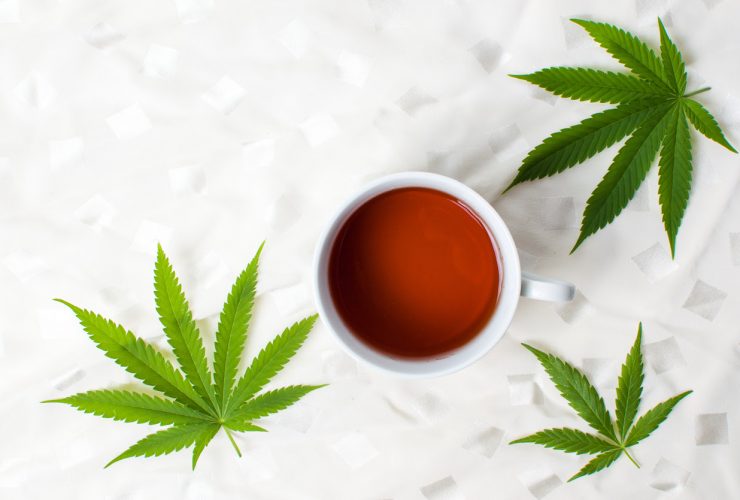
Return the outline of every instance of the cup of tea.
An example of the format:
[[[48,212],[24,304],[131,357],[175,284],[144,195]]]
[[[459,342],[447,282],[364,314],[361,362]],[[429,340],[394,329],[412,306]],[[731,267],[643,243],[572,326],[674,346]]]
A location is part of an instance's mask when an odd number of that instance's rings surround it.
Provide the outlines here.
[[[404,172],[383,177],[369,184],[348,199],[334,214],[319,239],[314,256],[314,291],[319,313],[328,328],[352,356],[386,371],[410,377],[429,377],[452,373],[476,361],[494,347],[509,327],[521,296],[550,301],[571,301],[576,288],[570,283],[538,277],[522,272],[516,246],[508,228],[494,208],[474,190],[453,178],[425,172]]]

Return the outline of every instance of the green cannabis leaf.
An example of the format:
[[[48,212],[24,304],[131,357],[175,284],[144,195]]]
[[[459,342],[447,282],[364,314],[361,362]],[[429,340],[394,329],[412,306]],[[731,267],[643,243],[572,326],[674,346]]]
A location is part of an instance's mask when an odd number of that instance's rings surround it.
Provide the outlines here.
[[[552,176],[580,163],[629,136],[617,154],[608,170],[589,198],[584,212],[579,236],[571,252],[575,251],[585,239],[612,222],[627,205],[645,178],[655,158],[659,154],[659,200],[672,254],[675,258],[677,234],[689,199],[692,175],[691,141],[689,123],[699,132],[733,152],[738,153],[728,141],[714,118],[702,105],[691,97],[711,89],[705,88],[686,93],[687,77],[683,58],[659,19],[660,43],[660,56],[634,35],[610,24],[572,19],[612,56],[626,67],[632,74],[573,67],[551,67],[529,74],[511,76],[534,84],[558,96],[583,101],[616,104],[616,107],[597,113],[577,124],[554,133],[527,154],[514,179],[504,192],[523,182]]]
[[[641,349],[642,327],[640,323],[637,337],[621,369],[616,392],[616,423],[612,418],[603,400],[588,380],[579,370],[553,355],[542,352],[526,344],[522,345],[536,356],[566,401],[598,434],[590,434],[577,429],[561,428],[547,429],[513,441],[509,444],[532,443],[578,455],[586,454],[597,455],[568,481],[603,470],[617,460],[623,452],[638,468],[637,463],[629,453],[628,449],[647,437],[665,420],[678,402],[693,391],[686,391],[655,406],[635,422],[641,398],[644,378],[644,367]]]
[[[110,320],[60,299],[54,299],[69,307],[75,314],[90,337],[105,354],[141,381],[162,394],[156,395],[121,389],[95,390],[44,402],[65,403],[86,413],[127,422],[145,423],[170,427],[147,436],[110,461],[105,467],[126,458],[140,456],[158,456],[193,446],[192,464],[193,470],[202,452],[219,431],[223,429],[237,453],[242,456],[231,432],[266,431],[252,422],[284,409],[297,402],[304,395],[324,385],[292,385],[258,394],[293,356],[305,341],[317,318],[313,315],[295,323],[271,341],[253,360],[242,376],[237,378],[254,302],[261,245],[253,259],[237,278],[223,307],[216,333],[213,374],[210,370],[202,338],[176,275],[162,248],[158,247],[154,276],[156,308],[168,342],[172,348],[179,369],[167,360],[156,348]]]

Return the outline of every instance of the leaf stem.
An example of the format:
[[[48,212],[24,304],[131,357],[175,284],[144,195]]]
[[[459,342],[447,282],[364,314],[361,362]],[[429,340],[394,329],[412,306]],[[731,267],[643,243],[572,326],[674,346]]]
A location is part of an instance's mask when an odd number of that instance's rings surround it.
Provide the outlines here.
[[[241,458],[242,456],[241,452],[232,435],[229,430],[225,427],[223,427],[224,430],[228,437],[238,456]]]
[[[640,466],[635,460],[628,452],[626,448],[623,448],[624,453],[633,464],[638,468],[640,468]]]
[[[702,88],[684,95],[683,97],[687,97],[686,98],[705,92],[711,90],[711,87],[705,87],[703,88]]]

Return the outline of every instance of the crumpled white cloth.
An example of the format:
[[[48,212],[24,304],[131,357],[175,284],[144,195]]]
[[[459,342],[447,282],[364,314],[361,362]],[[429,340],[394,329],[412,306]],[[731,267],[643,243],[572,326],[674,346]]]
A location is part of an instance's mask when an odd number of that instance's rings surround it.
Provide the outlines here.
[[[740,160],[695,134],[693,190],[674,261],[670,260],[658,205],[655,169],[625,213],[570,256],[584,203],[614,154],[615,148],[555,178],[531,183],[500,196],[525,153],[548,134],[603,107],[554,98],[506,75],[561,64],[616,66],[569,18],[582,16],[620,24],[657,44],[656,16],[661,16],[688,61],[691,89],[711,84],[713,90],[700,96],[737,147],[740,143],[739,3],[734,0],[642,0],[615,2],[360,0],[299,2],[234,2],[207,0],[148,2],[2,0],[0,4],[0,332],[0,490],[2,499],[370,499],[419,500],[507,498],[565,499],[740,498],[740,336]],[[63,297],[114,318],[153,342],[162,342],[152,299],[153,252],[160,241],[172,258],[202,328],[211,340],[220,307],[234,277],[266,238],[256,318],[247,344],[250,356],[290,322],[314,310],[309,285],[313,245],[326,218],[347,194],[379,175],[409,169],[430,169],[462,180],[491,200],[510,225],[527,270],[572,281],[580,288],[575,302],[562,306],[523,300],[508,334],[487,357],[462,372],[434,381],[402,381],[355,364],[321,325],[275,383],[330,383],[288,411],[263,421],[272,432],[238,437],[246,456],[237,460],[223,435],[216,438],[192,473],[189,453],[123,461],[104,471],[106,462],[148,432],[146,426],[111,422],[39,401],[89,389],[131,383],[131,378],[98,351],[55,297]],[[634,338],[639,320],[645,326],[646,386],[642,411],[681,390],[694,389],[656,433],[633,450],[640,470],[624,459],[598,475],[566,483],[587,459],[528,445],[507,445],[510,440],[543,428],[567,425],[587,429],[564,403],[533,357],[518,344],[525,341],[559,354],[588,372],[611,406],[619,367]]]

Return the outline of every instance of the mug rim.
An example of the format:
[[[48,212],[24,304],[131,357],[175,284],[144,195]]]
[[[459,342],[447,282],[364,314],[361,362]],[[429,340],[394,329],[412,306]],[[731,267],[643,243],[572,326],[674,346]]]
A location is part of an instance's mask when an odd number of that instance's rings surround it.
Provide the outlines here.
[[[521,270],[517,249],[508,227],[493,206],[474,190],[460,181],[440,174],[418,171],[409,171],[383,176],[365,185],[349,197],[335,211],[323,230],[315,247],[313,267],[313,290],[319,314],[323,322],[345,351],[354,358],[389,373],[411,378],[423,378],[450,374],[470,365],[488,353],[499,341],[510,325],[519,300],[521,288]],[[328,263],[336,236],[346,220],[356,209],[372,198],[386,192],[407,187],[414,187],[434,189],[455,197],[471,209],[485,224],[498,251],[501,264],[502,284],[496,307],[485,325],[475,337],[457,349],[437,357],[413,359],[396,357],[380,352],[361,341],[349,330],[337,312],[328,285]]]

